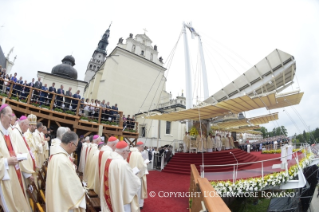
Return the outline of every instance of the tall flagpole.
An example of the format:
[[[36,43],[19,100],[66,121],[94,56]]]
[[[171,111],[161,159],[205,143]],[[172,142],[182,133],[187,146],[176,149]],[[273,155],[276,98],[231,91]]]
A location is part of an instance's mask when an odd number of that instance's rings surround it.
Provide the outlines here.
[[[188,42],[187,38],[186,27],[185,23],[183,23],[184,45],[185,61],[185,70],[186,88],[186,109],[188,109],[192,108],[192,88],[191,79],[190,60],[189,51]],[[191,121],[188,121],[186,127],[187,125],[187,131],[189,131],[191,127]]]

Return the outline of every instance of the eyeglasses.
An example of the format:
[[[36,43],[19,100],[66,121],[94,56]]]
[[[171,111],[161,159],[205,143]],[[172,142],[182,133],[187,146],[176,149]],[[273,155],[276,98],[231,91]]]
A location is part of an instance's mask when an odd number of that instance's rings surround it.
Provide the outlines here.
[[[73,145],[77,148],[78,145],[76,145],[72,142]]]

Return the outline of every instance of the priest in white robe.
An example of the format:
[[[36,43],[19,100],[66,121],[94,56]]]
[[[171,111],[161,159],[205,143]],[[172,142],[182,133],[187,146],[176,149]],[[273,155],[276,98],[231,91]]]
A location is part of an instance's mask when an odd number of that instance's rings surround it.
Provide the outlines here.
[[[37,118],[35,115],[31,114],[28,116],[29,124],[29,129],[24,133],[24,137],[25,137],[30,149],[33,154],[35,158],[36,166],[37,170],[42,167],[41,161],[40,160],[41,156],[43,153],[43,147],[42,143],[39,143],[37,139],[35,139],[34,133],[35,133],[37,122]]]
[[[216,146],[217,151],[221,151],[222,145],[220,134],[217,134],[215,138]]]
[[[112,136],[110,137],[109,138],[107,144],[102,147],[99,152],[99,154],[94,156],[93,159],[96,162],[92,163],[96,166],[95,170],[94,181],[94,192],[98,194],[99,197],[101,197],[100,191],[101,177],[101,164],[105,162],[110,156],[113,151],[114,151],[119,140],[116,137]]]
[[[186,152],[189,152],[189,150],[191,143],[191,138],[189,134],[189,132],[185,132],[185,136],[184,136],[183,140],[186,146]]]
[[[28,130],[29,126],[29,121],[26,116],[21,116],[17,124],[13,128],[13,130],[11,130],[11,136],[13,145],[17,152],[23,153],[27,153],[27,160],[24,160],[19,163],[19,166],[23,175],[25,182],[25,186],[27,187],[29,183],[36,181],[37,177],[36,172],[36,164],[34,155],[31,150],[24,136],[24,133]]]
[[[124,141],[121,141],[116,144],[115,152],[111,153],[110,159],[109,157],[104,164],[101,164],[101,175],[104,179],[101,179],[101,194],[103,194],[100,199],[102,212],[106,212],[111,211],[110,209],[115,212],[133,212],[140,211],[138,205],[130,204],[137,201],[137,194],[139,189],[141,185],[141,181],[133,172],[126,160],[130,152],[128,144]],[[136,200],[132,199],[136,198]]]
[[[12,114],[12,110],[10,106],[6,104],[2,104],[0,108],[0,166],[0,203],[4,211],[7,212],[16,211],[31,212],[31,208],[30,208],[27,195],[24,189],[24,182],[22,174],[19,166],[19,162],[17,158],[17,153],[15,147],[13,146],[11,133],[9,131]]]
[[[212,135],[210,132],[209,135],[207,138],[207,152],[212,152],[213,150],[213,140]]]
[[[43,126],[42,122],[38,122],[36,126],[35,132],[33,132],[33,134],[35,141],[37,144],[41,144],[42,146],[41,150],[38,151],[38,162],[37,167],[40,168],[41,168],[45,160],[44,157],[44,149],[45,143],[42,135],[41,134],[43,127]]]
[[[93,138],[92,142],[89,149],[86,151],[87,157],[85,167],[83,175],[83,182],[89,186],[88,188],[94,189],[93,188],[93,183],[90,182],[93,182],[94,180],[94,176],[93,176],[95,172],[94,171],[95,166],[91,164],[92,159],[94,154],[98,153],[98,144],[101,140],[101,139],[98,135],[94,135]],[[90,186],[89,184],[90,183]]]
[[[80,157],[80,161],[78,169],[79,172],[83,173],[84,171],[85,164],[86,160],[86,153],[89,142],[89,137],[88,135],[85,139],[85,141],[82,145],[81,155]]]
[[[41,137],[42,136],[45,143],[43,153],[44,151],[44,158],[47,159],[49,158],[49,146],[48,142],[50,139],[49,137],[47,138],[46,139],[45,135],[47,132],[47,127],[45,126],[44,125],[41,133]]]
[[[46,184],[46,212],[55,212],[59,211],[68,212],[80,212],[78,211],[84,212],[86,208],[85,195],[85,189],[83,188],[79,178],[78,177],[75,170],[75,166],[71,158],[71,154],[76,150],[78,143],[78,136],[73,132],[68,132],[63,135],[60,146],[58,146],[55,153],[51,155],[48,165]]]
[[[149,162],[148,158],[144,158],[142,153],[144,148],[144,143],[141,141],[137,142],[137,143],[136,147],[130,149],[131,151],[128,156],[127,161],[132,169],[136,167],[137,167],[139,171],[136,176],[140,178],[141,182],[141,187],[139,188],[138,195],[138,202],[140,209],[143,209],[144,203],[144,199],[148,198],[147,197],[147,182],[146,175],[148,174],[147,165]]]

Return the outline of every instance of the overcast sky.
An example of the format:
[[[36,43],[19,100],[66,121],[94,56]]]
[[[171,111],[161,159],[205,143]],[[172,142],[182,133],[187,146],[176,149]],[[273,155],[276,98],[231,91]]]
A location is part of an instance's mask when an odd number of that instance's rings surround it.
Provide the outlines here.
[[[86,1],[55,0],[51,1],[29,0],[0,0],[0,45],[6,55],[13,46],[14,50],[11,59],[17,54],[17,58],[13,71],[29,81],[40,71],[50,72],[53,66],[60,64],[63,57],[70,54],[74,55],[79,79],[83,80],[86,67],[99,40],[112,21],[108,50],[108,54],[114,49],[120,37],[127,38],[130,33],[137,34],[144,33],[143,28],[147,29],[147,34],[158,47],[159,55],[166,61],[178,39],[181,31],[183,21],[191,21],[196,31],[200,33],[202,38],[207,69],[210,95],[219,90],[277,48],[294,56],[297,63],[297,75],[294,86],[287,89],[289,91],[299,88],[305,93],[300,105],[290,108],[270,111],[273,112],[280,111],[279,121],[265,125],[269,129],[282,125],[286,126],[290,135],[301,132],[308,126],[312,129],[319,126],[318,122],[319,112],[318,106],[319,100],[318,87],[319,69],[319,2],[314,0],[260,1],[212,1],[98,1],[94,0]],[[183,38],[182,36],[176,48],[175,56],[168,72],[167,85],[167,91],[172,92],[173,96],[180,95],[183,89],[185,93],[184,66],[184,53]],[[198,53],[197,40],[193,40],[189,37],[193,78],[194,99],[198,96],[199,100],[203,100],[203,95],[200,89],[200,78],[197,73],[196,68]],[[263,109],[246,113],[246,117],[268,114],[268,110]],[[298,115],[305,121],[304,125]]]

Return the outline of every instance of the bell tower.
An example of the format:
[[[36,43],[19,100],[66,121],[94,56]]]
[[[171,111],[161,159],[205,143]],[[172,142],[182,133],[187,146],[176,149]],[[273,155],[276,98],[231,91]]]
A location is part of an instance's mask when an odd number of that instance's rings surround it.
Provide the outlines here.
[[[108,39],[110,35],[110,30],[111,24],[108,29],[107,29],[99,42],[97,47],[93,53],[92,57],[88,64],[87,69],[85,73],[84,81],[89,82],[95,74],[98,70],[99,72],[100,67],[104,62],[107,55],[106,49],[108,45],[109,44]]]

